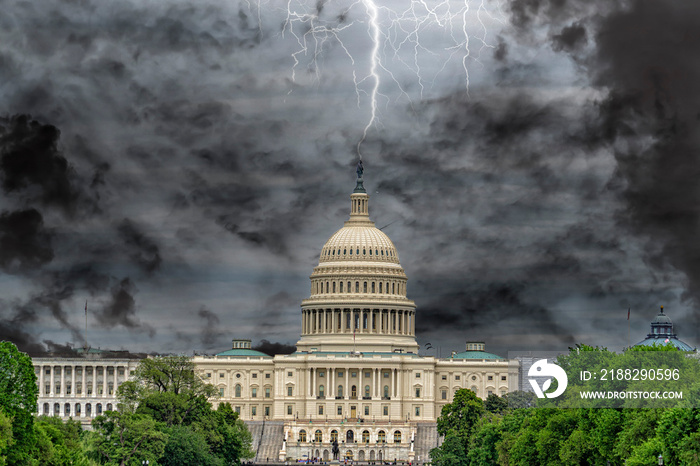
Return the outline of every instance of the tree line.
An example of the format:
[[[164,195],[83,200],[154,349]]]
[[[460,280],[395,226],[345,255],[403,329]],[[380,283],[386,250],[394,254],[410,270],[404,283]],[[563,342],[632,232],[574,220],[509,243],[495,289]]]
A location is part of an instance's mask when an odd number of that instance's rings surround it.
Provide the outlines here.
[[[104,465],[142,465],[146,460],[150,466],[200,465],[217,466],[240,464],[241,459],[252,457],[251,436],[247,428],[228,403],[220,403],[215,410],[209,400],[217,395],[215,387],[205,383],[196,376],[191,358],[184,356],[169,356],[143,359],[137,368],[133,379],[120,385],[117,392],[118,403],[116,411],[108,411],[92,420],[92,431],[84,430],[79,422],[71,419],[64,421],[57,417],[35,416],[38,390],[31,358],[18,350],[11,342],[0,342],[0,465],[76,465],[81,466]]]
[[[483,401],[470,390],[462,389],[456,392],[452,402],[444,406],[438,421],[438,433],[445,438],[441,446],[431,451],[433,466],[531,466],[535,465],[558,466],[586,465],[637,466],[657,465],[660,454],[664,465],[700,466],[700,411],[697,406],[700,399],[700,361],[668,345],[648,348],[635,348],[618,355],[605,349],[580,345],[557,359],[557,364],[566,370],[569,383],[566,393],[560,400],[538,399],[532,392],[513,392],[503,396],[491,395]],[[646,400],[634,399],[612,402],[608,400],[583,400],[579,394],[583,390],[610,388],[629,391],[658,390],[660,381],[633,377],[655,363],[655,378],[659,373],[672,374],[666,386],[682,391],[685,397],[679,400]],[[623,377],[609,380],[610,371]]]

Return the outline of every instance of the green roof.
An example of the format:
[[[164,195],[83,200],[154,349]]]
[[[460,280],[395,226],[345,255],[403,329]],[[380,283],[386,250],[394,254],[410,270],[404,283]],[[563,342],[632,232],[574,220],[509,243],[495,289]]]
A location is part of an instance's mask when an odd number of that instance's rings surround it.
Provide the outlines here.
[[[460,353],[454,354],[450,359],[476,359],[474,360],[483,359],[505,359],[495,354],[482,351],[466,351]]]
[[[259,351],[248,349],[230,349],[232,350],[225,351],[217,354],[216,356],[223,356],[244,357],[253,357],[272,358],[268,355]]]

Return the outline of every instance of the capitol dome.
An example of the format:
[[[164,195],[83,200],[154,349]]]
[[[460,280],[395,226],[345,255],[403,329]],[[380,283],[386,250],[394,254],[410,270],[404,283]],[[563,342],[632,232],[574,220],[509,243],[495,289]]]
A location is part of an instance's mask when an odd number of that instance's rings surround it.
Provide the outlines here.
[[[369,219],[369,196],[364,188],[362,176],[358,176],[357,185],[351,196],[350,219],[328,239],[321,250],[318,264],[311,275],[311,296],[302,302],[302,335],[297,345],[298,351],[417,352],[418,346],[415,340],[415,303],[406,297],[407,276],[400,264],[397,250],[391,239]]]

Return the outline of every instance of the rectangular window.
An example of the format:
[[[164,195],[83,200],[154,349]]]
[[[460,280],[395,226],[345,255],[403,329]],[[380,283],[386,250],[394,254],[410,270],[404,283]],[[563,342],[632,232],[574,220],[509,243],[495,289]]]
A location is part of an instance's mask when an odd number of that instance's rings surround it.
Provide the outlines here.
[[[488,376],[488,380],[491,381],[493,380],[493,376],[489,375],[491,376]]]
[[[269,406],[265,406],[264,411],[265,414],[264,415],[269,417],[270,413],[270,408]]]
[[[458,375],[456,375],[455,378],[456,381],[459,381],[460,380],[460,376]]]
[[[222,396],[223,398],[224,394],[224,388],[220,388],[220,396]]]
[[[251,409],[251,414],[252,416],[256,416],[257,412],[257,410],[256,406],[252,406]]]
[[[415,416],[420,416],[420,406],[416,406],[415,409]]]
[[[324,371],[320,371],[318,374],[319,378],[321,378],[325,377],[325,373]]]
[[[266,373],[265,376],[266,379],[270,379],[271,375],[270,373]]]
[[[318,408],[318,413],[319,415],[323,415],[324,413],[324,409],[323,405],[319,405]]]
[[[206,373],[206,377],[209,378],[211,378],[212,374],[210,373]]]
[[[446,400],[447,398],[447,390],[441,390],[441,398],[442,400]]]
[[[415,397],[418,398],[420,397],[421,390],[420,388],[416,388],[415,391]]]
[[[343,377],[344,373],[343,371],[338,371],[338,377]]]
[[[389,378],[389,372],[385,372],[383,375],[384,378]]]
[[[447,376],[446,375],[442,375],[441,378],[442,381],[447,380]]]
[[[241,411],[241,407],[240,406],[236,406],[234,410],[236,413],[240,415]]]
[[[287,405],[287,415],[292,415],[293,413],[293,406],[291,405]]]
[[[341,415],[342,417],[343,411],[342,405],[338,405],[337,408],[337,413],[340,417]]]
[[[416,372],[415,377],[416,378],[420,378],[421,376],[420,372]]]
[[[252,376],[252,378],[257,378],[257,373],[253,373]]]
[[[293,396],[293,387],[289,386],[291,387],[287,387],[287,396]]]
[[[257,396],[257,388],[253,387],[251,390],[251,396],[254,398],[258,397]]]
[[[370,412],[370,407],[366,405],[364,407],[364,414],[365,416],[369,416]]]
[[[364,375],[365,378],[370,378],[371,376],[371,372],[365,372]]]
[[[293,375],[293,372],[289,371],[291,372],[287,372],[287,376],[290,377],[294,376]]]
[[[508,380],[507,379],[507,377],[505,376],[501,376],[501,380],[504,381]]]
[[[271,389],[267,387],[265,389],[265,398],[270,398],[271,394]]]
[[[219,374],[220,378],[224,378],[225,377],[225,373],[222,372]]]
[[[388,416],[389,414],[389,407],[385,405],[384,407],[383,405],[383,416]]]
[[[357,373],[355,372],[351,372],[351,377],[353,378],[357,377]]]

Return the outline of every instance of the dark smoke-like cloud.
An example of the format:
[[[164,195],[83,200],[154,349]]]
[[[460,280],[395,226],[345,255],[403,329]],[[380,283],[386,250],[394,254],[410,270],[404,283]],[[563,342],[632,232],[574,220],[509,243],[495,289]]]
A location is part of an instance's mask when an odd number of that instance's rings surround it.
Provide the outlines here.
[[[286,354],[290,354],[296,351],[296,347],[294,345],[284,344],[286,343],[273,342],[263,339],[260,343],[252,347],[253,350],[259,351],[272,356],[279,354],[281,355]]]
[[[55,256],[51,245],[52,235],[45,227],[42,216],[35,208],[11,212],[3,212],[0,216],[0,268],[8,273],[20,273],[35,269],[51,262]]]
[[[134,223],[128,219],[124,219],[117,227],[119,235],[126,245],[129,257],[146,273],[150,274],[159,269],[162,262],[158,246],[153,239],[144,235]]]
[[[218,315],[202,306],[197,313],[198,317],[204,321],[200,333],[200,341],[205,348],[210,349],[216,347],[220,340],[227,332],[220,325],[220,320]]]
[[[114,284],[111,289],[111,299],[100,309],[95,312],[96,317],[100,323],[108,328],[110,328],[120,325],[132,330],[143,332],[147,332],[150,337],[154,337],[156,330],[149,325],[141,323],[136,314],[136,302],[134,296],[137,291],[135,286],[129,278],[127,277]]]

